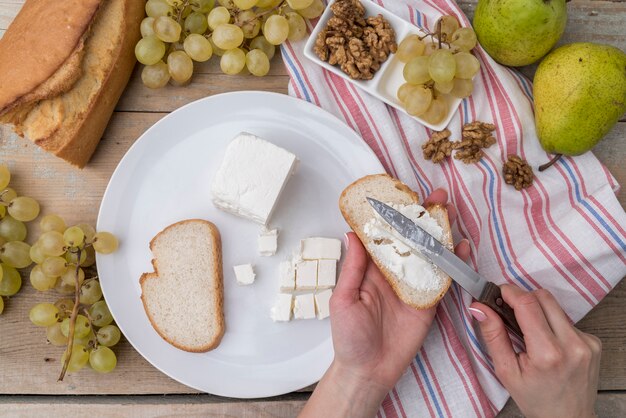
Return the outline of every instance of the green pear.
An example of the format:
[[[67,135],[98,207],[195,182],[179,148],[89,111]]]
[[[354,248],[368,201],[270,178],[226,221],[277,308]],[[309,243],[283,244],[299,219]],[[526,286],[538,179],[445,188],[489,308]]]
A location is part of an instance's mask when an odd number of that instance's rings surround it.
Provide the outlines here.
[[[535,118],[537,134],[542,147],[549,153],[558,154],[554,160],[540,170],[547,168],[562,154],[569,155],[579,155],[589,150],[609,132],[626,110],[626,54],[619,49],[611,46],[591,43],[574,43],[560,47],[548,55],[538,66],[534,79]]]
[[[495,61],[508,66],[524,66],[537,61],[550,51],[560,38],[564,31],[567,19],[566,0],[479,0],[473,19],[473,24],[479,43]]]

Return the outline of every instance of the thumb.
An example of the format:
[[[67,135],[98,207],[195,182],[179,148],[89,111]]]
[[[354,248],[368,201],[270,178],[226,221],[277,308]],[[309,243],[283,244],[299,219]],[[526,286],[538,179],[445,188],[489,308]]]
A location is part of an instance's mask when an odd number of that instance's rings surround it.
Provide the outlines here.
[[[492,359],[495,369],[495,373],[502,383],[506,386],[521,375],[518,360],[507,331],[503,322],[496,312],[487,306],[477,302],[470,304],[470,311],[472,315],[479,323],[480,328],[483,340]]]
[[[339,300],[352,302],[359,297],[359,291],[364,278],[368,263],[368,256],[361,242],[354,232],[348,232],[346,236],[347,253],[341,269],[336,287],[332,296]]]

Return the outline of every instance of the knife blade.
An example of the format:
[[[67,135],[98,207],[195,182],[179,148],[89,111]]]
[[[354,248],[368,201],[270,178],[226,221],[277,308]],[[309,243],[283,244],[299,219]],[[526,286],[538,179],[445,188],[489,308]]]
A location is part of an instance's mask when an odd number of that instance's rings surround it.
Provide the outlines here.
[[[462,260],[421,227],[395,209],[384,203],[367,196],[367,200],[377,213],[408,242],[415,249],[423,256],[447,274],[476,299],[490,307],[500,316],[507,327],[521,338],[523,338],[523,334],[515,318],[513,309],[504,302],[499,287],[483,278]]]

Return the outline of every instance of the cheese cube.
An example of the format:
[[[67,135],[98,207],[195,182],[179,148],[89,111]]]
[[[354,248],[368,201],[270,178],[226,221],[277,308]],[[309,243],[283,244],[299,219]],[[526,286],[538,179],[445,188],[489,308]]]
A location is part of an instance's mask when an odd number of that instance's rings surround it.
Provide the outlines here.
[[[293,310],[295,319],[310,319],[316,317],[314,295],[310,293],[295,296],[294,308]]]
[[[277,244],[278,230],[276,229],[268,230],[264,228],[261,232],[258,237],[258,250],[261,256],[271,256],[276,254],[277,248]]]
[[[334,288],[336,284],[336,270],[337,260],[331,260],[323,259],[318,261],[317,285],[317,289],[323,289]]]
[[[315,301],[317,314],[317,318],[321,320],[330,316],[330,310],[329,306],[330,302],[330,299],[332,295],[332,290],[328,289],[322,291],[315,294]]]
[[[279,264],[279,283],[281,292],[289,292],[294,291],[296,283],[296,274],[293,265],[290,261],[284,261]]]
[[[253,270],[253,266],[250,264],[245,264],[241,265],[237,265],[233,267],[235,273],[236,279],[238,284],[243,285],[248,285],[253,283],[255,278],[255,274]]]
[[[339,260],[341,257],[341,241],[337,239],[331,238],[314,237],[301,240],[301,255],[304,260],[319,259],[328,259]]]
[[[275,301],[274,305],[271,309],[271,319],[275,322],[282,321],[280,322],[290,321],[291,317],[292,309],[292,295],[284,293],[279,293]]]
[[[249,133],[239,133],[228,145],[222,161],[214,177],[211,189],[213,203],[219,208],[238,216],[246,218],[265,225],[269,220],[281,193],[295,168],[297,160],[296,156],[288,151]]]
[[[317,284],[317,278],[318,260],[304,260],[306,261],[301,261],[296,264],[296,290],[314,290]]]

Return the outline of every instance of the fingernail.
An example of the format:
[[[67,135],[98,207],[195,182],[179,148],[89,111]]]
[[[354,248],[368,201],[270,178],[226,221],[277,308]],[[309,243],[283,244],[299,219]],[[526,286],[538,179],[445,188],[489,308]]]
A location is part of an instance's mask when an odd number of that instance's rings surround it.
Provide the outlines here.
[[[348,250],[349,246],[349,238],[348,233],[344,233],[344,239],[346,250]]]
[[[475,308],[471,308],[471,307],[467,309],[469,310],[471,315],[479,322],[481,322],[485,320],[487,318],[485,314],[480,310]]]

